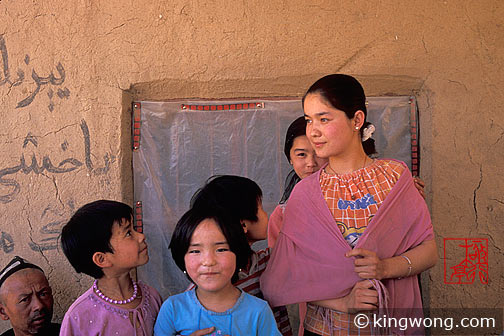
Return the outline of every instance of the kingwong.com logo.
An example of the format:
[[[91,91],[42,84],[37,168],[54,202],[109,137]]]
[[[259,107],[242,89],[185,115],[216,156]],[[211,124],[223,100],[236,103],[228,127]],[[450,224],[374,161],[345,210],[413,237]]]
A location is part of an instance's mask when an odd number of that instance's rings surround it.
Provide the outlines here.
[[[449,335],[501,334],[503,325],[503,308],[472,309],[446,308],[444,309],[389,309],[387,314],[370,313],[370,312],[356,314],[353,319],[354,326],[360,329],[365,329],[378,330],[380,334],[394,334],[400,332],[415,330],[422,334],[427,330],[431,330],[431,333]]]

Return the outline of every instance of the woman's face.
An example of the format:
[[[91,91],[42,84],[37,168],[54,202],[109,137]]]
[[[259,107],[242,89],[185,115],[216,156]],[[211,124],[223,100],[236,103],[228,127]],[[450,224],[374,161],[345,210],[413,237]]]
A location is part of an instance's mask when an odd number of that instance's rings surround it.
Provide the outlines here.
[[[322,97],[319,94],[315,93],[306,96],[304,103],[304,111],[307,122],[306,134],[318,157],[325,158],[339,156],[343,156],[353,149],[353,145],[360,143],[360,134],[356,126],[362,126],[356,124],[355,118],[349,120],[344,112],[333,107]]]
[[[290,150],[290,161],[296,174],[302,179],[312,174],[321,168],[321,166],[327,162],[327,159],[323,159],[318,157],[315,152],[306,135],[302,135],[295,138],[292,146]]]

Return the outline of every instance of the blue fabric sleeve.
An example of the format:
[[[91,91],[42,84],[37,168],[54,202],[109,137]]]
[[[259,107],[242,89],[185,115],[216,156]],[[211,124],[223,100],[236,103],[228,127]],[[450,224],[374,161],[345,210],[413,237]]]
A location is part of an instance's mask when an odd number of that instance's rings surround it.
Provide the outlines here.
[[[158,315],[156,321],[154,328],[154,336],[171,336],[176,335],[175,327],[173,323],[174,313],[174,308],[169,297],[162,305]]]
[[[261,336],[282,336],[278,329],[277,324],[272,311],[266,301],[264,307],[261,312],[258,323],[258,331]]]

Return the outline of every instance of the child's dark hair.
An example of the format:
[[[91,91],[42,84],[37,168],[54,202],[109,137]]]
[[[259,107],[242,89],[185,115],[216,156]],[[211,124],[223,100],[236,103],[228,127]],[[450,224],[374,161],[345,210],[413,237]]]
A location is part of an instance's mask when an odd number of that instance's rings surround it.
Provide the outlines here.
[[[295,139],[300,136],[306,136],[306,121],[304,115],[294,120],[289,126],[287,130],[285,139],[284,148],[284,152],[289,162],[291,161],[290,155],[290,151],[293,145]],[[286,203],[294,187],[301,179],[296,173],[293,168],[286,178],[284,185],[284,192],[281,199],[279,203],[282,204]]]
[[[321,78],[314,83],[308,90],[302,99],[303,105],[306,97],[310,94],[320,94],[325,100],[328,103],[335,108],[344,112],[349,119],[353,118],[356,111],[360,110],[363,111],[365,116],[367,116],[366,98],[363,87],[361,85],[354,77],[342,74],[332,74]],[[368,156],[376,153],[374,139],[370,138],[363,142],[362,143],[363,149]],[[361,138],[363,131],[369,124],[366,120],[360,130]]]
[[[279,204],[285,204],[288,200],[292,191],[297,183],[301,181],[301,179],[296,173],[294,170],[291,170],[287,176],[285,180],[284,187],[284,191],[280,201],[279,200]]]
[[[236,256],[236,267],[231,283],[237,282],[239,269],[244,269],[248,266],[249,259],[253,253],[249,245],[245,234],[239,221],[217,209],[203,206],[197,208],[193,207],[184,214],[178,222],[176,226],[169,245],[174,260],[177,265],[182,271],[186,271],[184,258],[189,248],[192,236],[199,224],[206,219],[212,219],[216,222],[223,234],[231,250]]]
[[[289,126],[287,130],[285,139],[284,148],[284,152],[289,162],[290,162],[290,151],[293,145],[294,139],[300,136],[306,135],[306,121],[304,116],[301,116],[293,121]]]
[[[96,265],[93,261],[93,255],[97,252],[113,252],[110,242],[113,224],[117,222],[120,223],[124,219],[131,222],[133,213],[132,208],[128,205],[120,202],[109,200],[99,200],[87,204],[78,209],[66,225],[63,226],[61,236],[61,244],[65,255],[77,273],[84,273],[96,279],[101,278],[104,274],[101,268]]]
[[[219,208],[229,214],[235,219],[239,221],[244,220],[257,221],[258,205],[262,198],[262,192],[259,186],[253,181],[245,177],[230,175],[211,176],[207,181],[204,186],[195,193],[191,200],[191,207],[199,207],[203,205],[207,207]]]

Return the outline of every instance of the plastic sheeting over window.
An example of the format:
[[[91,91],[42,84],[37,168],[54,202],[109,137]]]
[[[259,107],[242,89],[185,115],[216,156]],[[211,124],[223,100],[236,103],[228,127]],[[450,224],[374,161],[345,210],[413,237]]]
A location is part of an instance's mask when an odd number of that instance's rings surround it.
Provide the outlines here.
[[[263,206],[270,214],[282,196],[284,180],[291,168],[283,153],[283,148],[286,129],[292,121],[303,113],[300,99],[279,99],[273,100],[148,102],[134,102],[134,151],[133,156],[134,196],[137,207],[136,223],[141,223],[149,245],[150,262],[138,270],[139,278],[158,289],[164,298],[184,290],[189,282],[173,261],[168,247],[176,222],[189,207],[191,197],[211,175],[228,174],[246,176],[257,182],[263,192]],[[411,134],[416,118],[416,107],[414,97],[368,97],[368,120],[376,126],[374,136],[379,157],[395,158],[406,162],[411,168],[412,158],[412,137],[416,139],[416,134]]]

